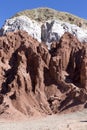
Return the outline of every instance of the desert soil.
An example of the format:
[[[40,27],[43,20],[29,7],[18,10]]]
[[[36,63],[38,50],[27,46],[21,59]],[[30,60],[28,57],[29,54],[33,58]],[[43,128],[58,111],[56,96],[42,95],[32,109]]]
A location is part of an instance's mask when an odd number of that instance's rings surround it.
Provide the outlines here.
[[[68,114],[56,115],[48,116],[41,118],[30,118],[25,120],[17,121],[8,120],[8,121],[4,119],[0,119],[0,130],[87,130],[87,109],[85,109],[85,110],[73,113]]]

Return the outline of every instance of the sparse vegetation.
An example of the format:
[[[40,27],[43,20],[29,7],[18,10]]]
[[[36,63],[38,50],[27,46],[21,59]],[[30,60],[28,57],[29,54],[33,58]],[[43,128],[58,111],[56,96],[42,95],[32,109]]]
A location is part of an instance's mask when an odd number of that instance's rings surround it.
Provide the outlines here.
[[[65,12],[61,12],[48,8],[36,8],[38,9],[29,10],[25,10],[20,12],[13,16],[14,17],[16,17],[22,15],[26,15],[26,16],[39,22],[44,22],[51,19],[58,19],[66,22],[70,22],[69,23],[78,25],[78,26],[86,29],[87,27],[87,20],[81,18]]]

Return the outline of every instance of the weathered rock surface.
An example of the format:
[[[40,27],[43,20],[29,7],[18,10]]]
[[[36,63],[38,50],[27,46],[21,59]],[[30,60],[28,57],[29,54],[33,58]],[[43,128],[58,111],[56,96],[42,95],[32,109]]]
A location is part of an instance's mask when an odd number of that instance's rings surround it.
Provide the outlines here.
[[[27,16],[27,17],[32,19],[33,20],[37,21],[38,22],[45,22],[49,20],[54,20],[54,19],[63,21],[64,22],[71,23],[69,24],[74,24],[84,29],[87,29],[87,20],[85,19],[83,19],[79,17],[74,15],[67,12],[62,12],[57,10],[51,9],[53,8],[43,7],[39,7],[41,8],[37,8],[29,10],[29,9],[19,12],[17,12],[13,17],[23,16],[21,15]]]
[[[19,112],[25,115],[33,116],[38,115],[57,113],[63,112],[61,113],[63,113],[71,111],[74,111],[82,109],[86,106],[87,102],[87,62],[86,64],[87,59],[86,52],[87,48],[87,44],[84,44],[78,41],[76,37],[71,34],[67,32],[63,35],[59,41],[60,42],[54,42],[52,43],[50,51],[48,49],[46,45],[42,43],[42,44],[27,34],[29,33],[22,31],[18,31],[16,32],[12,32],[6,33],[6,35],[0,37],[0,112],[1,114],[6,113],[10,114],[15,112],[19,114]]]
[[[8,32],[11,32],[19,30],[23,30],[25,31],[34,38],[38,40],[40,43],[41,41],[47,44],[49,49],[50,49],[51,43],[54,41],[59,41],[61,36],[66,32],[68,32],[72,34],[78,38],[80,42],[87,42],[87,30],[84,29],[74,24],[71,24],[67,22],[64,22],[60,20],[50,20],[43,23],[44,22],[37,22],[31,19],[26,16],[17,16],[19,17],[15,17],[7,20],[6,21],[0,32],[0,33],[4,35],[5,34]]]
[[[83,30],[83,29],[74,24],[72,24],[65,22],[57,20],[51,20],[49,21],[48,21],[44,24],[41,26],[41,38],[43,42],[44,40],[45,44],[46,42],[48,46],[50,49],[50,43],[52,43],[54,41],[58,41],[62,35],[66,32],[68,32],[72,34],[78,38],[79,40],[79,41],[83,42],[87,42],[87,30]]]
[[[1,30],[1,34],[3,34],[3,35],[7,33],[8,32],[13,32],[19,30],[23,30],[29,33],[29,35],[30,35],[36,39],[40,42],[41,42],[41,28],[39,23],[33,20],[32,20],[26,16],[18,16],[20,17],[16,17],[11,19],[6,20],[5,24],[2,28]]]

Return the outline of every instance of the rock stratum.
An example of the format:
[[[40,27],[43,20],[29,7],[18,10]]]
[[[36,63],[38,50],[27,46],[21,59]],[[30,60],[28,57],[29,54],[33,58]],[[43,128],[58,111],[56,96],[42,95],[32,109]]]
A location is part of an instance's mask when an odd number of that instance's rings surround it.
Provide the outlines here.
[[[58,13],[54,13],[55,11],[50,10],[46,13],[47,9],[43,10],[44,9],[37,10],[33,10],[27,13],[28,15],[24,15],[24,13],[20,13],[16,14],[16,16],[11,18],[7,20],[3,26],[0,31],[0,90],[0,116],[8,117],[10,116],[15,119],[15,117],[19,118],[25,115],[28,116],[34,116],[49,115],[55,113],[65,113],[72,112],[86,108],[87,108],[87,38],[86,21],[82,20],[69,14],[64,14]],[[55,18],[51,17],[53,13],[55,14]],[[61,20],[66,17],[65,21]],[[33,20],[31,16],[35,16]],[[36,11],[33,14],[32,11]],[[59,18],[61,14],[61,19]],[[41,17],[44,15],[43,19]],[[72,21],[73,17],[75,19]],[[41,10],[41,14],[40,11]]]
[[[77,38],[71,34],[67,32],[60,38],[59,42],[54,42],[51,44],[51,48],[49,51],[47,46],[43,43],[39,43],[36,39],[32,38],[27,32],[23,31],[17,31],[15,32],[11,32],[7,33],[3,36],[0,37],[0,113],[1,115],[5,114],[13,116],[20,115],[22,116],[22,114],[29,116],[43,115],[47,114],[58,113],[63,113],[72,112],[78,110],[80,110],[87,107],[87,44],[82,44],[84,43],[79,42]]]
[[[2,28],[0,32],[0,35],[4,35],[8,32],[13,32],[19,30],[23,30],[25,31],[34,38],[38,40],[39,42],[43,42],[48,45],[49,50],[50,49],[51,43],[54,41],[59,41],[62,35],[66,32],[68,32],[72,34],[77,37],[79,41],[83,42],[87,42],[87,30],[82,28],[82,27],[77,26],[77,25],[66,22],[62,22],[64,21],[53,19],[55,20],[49,20],[43,23],[44,22],[38,22],[27,17],[22,15],[23,16],[19,16],[6,20],[6,21]]]

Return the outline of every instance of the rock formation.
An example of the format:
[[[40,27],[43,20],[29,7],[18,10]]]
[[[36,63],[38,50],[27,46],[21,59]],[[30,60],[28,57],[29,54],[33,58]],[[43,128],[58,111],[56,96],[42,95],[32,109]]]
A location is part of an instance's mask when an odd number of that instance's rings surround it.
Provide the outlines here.
[[[87,31],[85,30],[84,30],[76,25],[65,22],[64,22],[57,20],[49,20],[51,21],[46,21],[46,23],[44,24],[42,24],[41,29],[41,38],[43,42],[47,43],[49,48],[51,42],[52,43],[54,41],[59,41],[60,37],[66,32],[68,32],[72,34],[78,38],[79,40],[79,41],[83,42],[87,42]]]
[[[49,51],[47,46],[43,43],[39,43],[36,39],[32,38],[27,32],[23,31],[17,31],[15,32],[9,32],[5,34],[6,35],[0,37],[0,114],[7,113],[9,114],[14,113],[21,113],[29,116],[40,115],[56,113],[61,113],[83,109],[86,106],[87,102],[87,44],[84,44],[79,41],[76,37],[71,34],[67,32],[65,32],[63,36],[58,41],[54,41],[51,45],[51,49]]]
[[[60,20],[55,20],[57,19],[45,21],[44,23],[42,22],[37,22],[34,20],[32,20],[26,16],[17,16],[19,17],[15,17],[7,20],[6,21],[1,30],[0,33],[2,35],[6,34],[8,32],[13,32],[19,30],[23,30],[25,31],[34,38],[38,40],[40,43],[41,41],[44,42],[48,47],[48,49],[50,49],[51,43],[54,41],[59,41],[61,36],[66,32],[68,32],[72,34],[78,38],[80,42],[87,42],[87,30],[84,29],[74,24],[68,23],[69,22],[64,22]]]
[[[29,33],[29,35],[30,35],[36,39],[40,42],[41,42],[41,31],[40,24],[37,22],[33,20],[32,20],[26,16],[18,16],[20,17],[16,17],[11,19],[6,20],[5,24],[2,28],[0,32],[1,32],[1,35],[3,35],[7,33],[8,32],[13,32],[19,30],[23,30]]]
[[[86,25],[87,25],[86,21],[76,17],[69,14],[65,14],[61,12],[56,12],[52,10],[48,9],[39,9],[28,12],[26,16],[23,12],[19,13],[14,17],[8,19],[0,30],[0,115],[8,115],[12,117],[14,114],[14,120],[16,115],[21,117],[24,115],[29,116],[46,115],[54,113],[64,113],[72,111],[80,110],[87,107],[87,34]]]
[[[40,22],[44,23],[49,20],[52,20],[50,21],[54,20],[58,20],[72,24],[79,26],[80,28],[87,29],[87,20],[85,19],[83,19],[79,17],[74,15],[67,12],[61,12],[57,10],[55,10],[51,8],[43,7],[45,8],[39,7],[41,8],[37,8],[29,10],[29,9],[19,12],[18,12],[12,17],[15,18],[13,17],[23,16],[21,15],[27,16],[27,17],[40,23]]]

